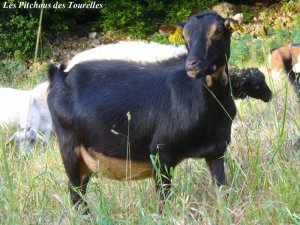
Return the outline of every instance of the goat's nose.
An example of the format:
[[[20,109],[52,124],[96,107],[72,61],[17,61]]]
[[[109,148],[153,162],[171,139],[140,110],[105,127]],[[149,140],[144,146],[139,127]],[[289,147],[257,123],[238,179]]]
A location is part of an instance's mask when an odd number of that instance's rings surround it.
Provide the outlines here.
[[[189,59],[187,62],[187,66],[192,67],[194,67],[198,65],[199,61],[196,59]]]
[[[272,100],[273,96],[273,95],[272,93],[269,97],[268,101],[270,102]]]

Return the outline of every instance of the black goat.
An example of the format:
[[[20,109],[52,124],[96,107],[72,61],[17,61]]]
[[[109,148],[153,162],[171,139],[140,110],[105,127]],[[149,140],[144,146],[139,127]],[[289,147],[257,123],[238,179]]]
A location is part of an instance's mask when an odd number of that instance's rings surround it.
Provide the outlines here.
[[[71,68],[70,72],[64,72],[64,66],[58,68],[52,65],[49,69],[50,88],[48,98],[48,103],[52,118],[57,134],[63,162],[70,181],[70,192],[74,204],[82,200],[78,191],[84,194],[91,174],[99,171],[105,176],[119,180],[147,178],[153,174],[162,200],[168,196],[171,184],[171,174],[169,170],[186,158],[205,158],[214,179],[219,186],[225,184],[224,161],[224,154],[231,138],[231,129],[232,121],[236,114],[236,109],[231,95],[227,74],[227,59],[230,55],[230,38],[233,27],[239,27],[238,23],[231,19],[225,19],[211,11],[205,11],[190,18],[183,26],[182,34],[188,48],[188,55],[158,63],[140,64],[136,62],[128,62],[120,60],[102,60],[80,63]],[[165,25],[161,28],[170,33],[174,32],[178,25]],[[129,128],[131,134],[128,134],[128,121],[126,116],[129,111],[132,118]],[[153,162],[162,175],[158,180],[156,170],[153,170]],[[128,160],[131,167],[126,167]],[[124,139],[124,134],[130,136]]]
[[[228,70],[230,71],[229,72],[232,88],[232,93],[234,98],[237,99],[243,99],[247,97],[248,96],[253,98],[260,99],[265,102],[266,102],[270,101],[272,97],[272,93],[265,80],[265,77],[263,73],[257,68],[250,68],[244,69],[232,68]]]

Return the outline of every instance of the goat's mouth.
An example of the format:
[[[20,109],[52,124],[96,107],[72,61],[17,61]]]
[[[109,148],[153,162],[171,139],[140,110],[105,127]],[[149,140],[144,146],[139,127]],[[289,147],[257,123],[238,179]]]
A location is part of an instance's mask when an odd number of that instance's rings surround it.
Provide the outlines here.
[[[188,76],[194,79],[197,79],[205,77],[206,75],[210,75],[214,73],[212,70],[204,69],[203,69],[200,67],[195,67],[193,68],[188,68],[186,69],[187,73]]]
[[[272,95],[269,96],[262,99],[264,102],[270,102],[272,99]]]
[[[248,97],[246,94],[247,93],[241,92],[240,93],[238,96],[239,99],[244,99]]]
[[[196,79],[204,77],[207,75],[209,75],[215,78],[219,79],[225,72],[226,65],[221,66],[217,67],[215,64],[213,67],[204,69],[201,69],[201,67],[186,68],[187,74],[190,77]]]
[[[199,69],[189,69],[191,70],[187,70],[187,75],[192,78],[196,79],[199,78],[201,70]]]

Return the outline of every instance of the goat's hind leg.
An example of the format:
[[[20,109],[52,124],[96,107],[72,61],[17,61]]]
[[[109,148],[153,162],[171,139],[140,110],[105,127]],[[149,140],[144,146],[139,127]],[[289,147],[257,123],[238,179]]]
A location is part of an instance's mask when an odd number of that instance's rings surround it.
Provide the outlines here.
[[[75,135],[69,132],[65,132],[64,135],[59,135],[59,137],[63,137],[59,141],[61,154],[63,162],[67,175],[69,179],[69,186],[70,196],[73,203],[75,205],[78,207],[81,203],[85,203],[82,198],[86,191],[87,185],[89,181],[90,175],[87,171],[80,154],[80,147],[81,147],[79,143],[77,143]]]

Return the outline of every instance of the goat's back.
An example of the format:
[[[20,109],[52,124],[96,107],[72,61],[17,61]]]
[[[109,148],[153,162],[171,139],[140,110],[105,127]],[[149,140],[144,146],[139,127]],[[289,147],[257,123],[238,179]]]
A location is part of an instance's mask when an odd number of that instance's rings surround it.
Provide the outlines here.
[[[30,101],[30,91],[20,90],[15,89],[11,88],[0,88],[0,126],[3,127],[9,126],[18,127],[25,127],[26,125],[27,118]]]

